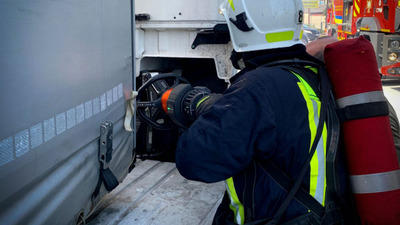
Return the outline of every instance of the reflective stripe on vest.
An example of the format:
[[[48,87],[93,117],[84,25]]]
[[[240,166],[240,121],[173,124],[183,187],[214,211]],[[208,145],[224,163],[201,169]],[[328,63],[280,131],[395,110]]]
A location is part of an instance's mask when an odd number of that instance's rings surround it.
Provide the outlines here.
[[[325,123],[324,126],[321,138],[318,143],[317,148],[314,154],[310,163],[310,195],[314,197],[314,198],[324,206],[325,199],[326,185],[326,153],[327,129]],[[311,151],[311,145],[314,141],[319,121],[319,116],[321,108],[321,103],[319,99],[309,84],[299,75],[293,72],[292,72],[300,81],[298,85],[302,93],[307,105],[310,133],[311,138],[310,143],[310,147],[309,151]]]
[[[235,223],[238,224],[244,224],[245,215],[244,214],[244,208],[242,203],[240,202],[235,189],[234,184],[233,178],[231,177],[225,181],[226,183],[226,187],[228,194],[230,198],[231,203],[230,205],[230,209],[233,210],[234,214]]]

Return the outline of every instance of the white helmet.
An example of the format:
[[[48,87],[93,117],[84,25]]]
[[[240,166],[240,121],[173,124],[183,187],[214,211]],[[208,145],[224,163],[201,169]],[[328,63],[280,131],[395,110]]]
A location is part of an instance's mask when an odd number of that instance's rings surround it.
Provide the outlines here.
[[[303,9],[302,0],[226,0],[220,6],[220,12],[224,15],[228,25],[231,38],[235,51],[240,52],[254,51],[267,49],[287,47],[297,44],[301,44],[303,17]]]

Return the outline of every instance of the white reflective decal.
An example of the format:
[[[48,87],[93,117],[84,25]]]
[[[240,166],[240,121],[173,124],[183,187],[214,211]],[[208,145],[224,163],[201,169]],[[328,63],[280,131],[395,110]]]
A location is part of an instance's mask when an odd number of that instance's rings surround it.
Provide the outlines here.
[[[23,155],[29,151],[29,134],[28,129],[26,129],[20,132],[15,135],[15,153],[17,157],[19,157]]]
[[[58,135],[65,131],[66,129],[66,119],[65,112],[63,112],[57,115],[56,116],[56,134]]]
[[[106,94],[103,94],[100,96],[101,100],[101,111],[104,111],[106,108],[107,107]]]
[[[49,119],[44,121],[43,123],[44,127],[44,141],[46,142],[50,140],[54,137],[55,137],[55,122],[54,117],[53,117]]]
[[[118,87],[117,86],[113,88],[113,102],[116,102],[118,99]]]
[[[66,111],[67,115],[67,129],[70,129],[76,125],[76,119],[75,108],[76,107],[72,108]]]
[[[44,143],[49,141],[58,135],[62,135],[67,129],[70,129],[99,113],[105,110],[109,106],[116,102],[120,99],[124,97],[123,92],[123,85],[121,83],[101,95],[94,98],[71,108],[23,130],[13,136],[0,140],[0,167],[7,164],[24,155],[31,150],[38,147]]]
[[[92,100],[93,102],[93,115],[95,115],[99,113],[100,111],[100,99],[101,98],[97,97]]]
[[[10,137],[0,141],[0,166],[2,166],[14,160],[13,151],[13,137]]]
[[[110,106],[113,102],[112,89],[108,91],[107,92],[107,106]]]
[[[30,128],[30,137],[31,149],[33,149],[37,147],[43,143],[43,130],[42,123],[40,123],[35,125]]]
[[[76,120],[77,124],[78,124],[84,121],[85,118],[84,105],[83,103],[77,106],[76,107],[76,116],[77,122]]]
[[[85,103],[85,119],[90,119],[88,118],[92,117],[93,113],[92,101],[90,100],[86,102]]]

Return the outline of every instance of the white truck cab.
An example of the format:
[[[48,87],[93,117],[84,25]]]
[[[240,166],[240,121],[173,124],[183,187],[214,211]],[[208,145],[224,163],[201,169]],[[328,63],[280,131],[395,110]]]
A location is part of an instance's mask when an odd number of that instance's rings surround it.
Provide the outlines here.
[[[187,1],[183,0],[173,1],[140,0],[135,2],[135,16],[136,20],[135,31],[135,72],[137,88],[154,76],[165,74],[174,74],[185,79],[193,86],[205,86],[215,93],[221,93],[227,88],[229,78],[235,73],[229,58],[232,51],[229,35],[224,17],[219,12],[219,5],[224,1]],[[139,121],[138,126],[137,151],[138,155],[144,158],[151,158],[163,155],[163,160],[172,160],[177,139],[179,135],[179,131],[177,127],[170,129],[157,129]],[[155,98],[160,90],[148,89],[146,91],[148,96],[147,101]],[[155,119],[167,120],[166,115],[161,113],[160,118]],[[148,111],[153,117],[155,112]]]

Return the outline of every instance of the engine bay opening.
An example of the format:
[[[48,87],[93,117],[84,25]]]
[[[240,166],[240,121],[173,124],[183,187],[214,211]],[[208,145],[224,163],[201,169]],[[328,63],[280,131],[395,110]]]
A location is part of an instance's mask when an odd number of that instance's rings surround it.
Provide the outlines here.
[[[168,73],[172,73],[182,77],[188,81],[193,86],[204,86],[210,89],[214,93],[222,93],[227,88],[228,84],[223,80],[218,78],[215,60],[211,58],[177,58],[155,57],[144,57],[140,63],[140,73],[136,79],[137,89],[141,87],[146,81],[155,76]],[[163,161],[174,162],[176,145],[180,134],[185,131],[175,125],[165,130],[157,129],[146,123],[137,117],[137,138],[136,149],[138,158],[143,159],[150,159]],[[151,88],[146,89],[146,100],[152,101],[161,95],[159,87],[153,84]],[[148,110],[149,116],[154,118],[160,123],[170,123],[167,115],[158,111]]]

